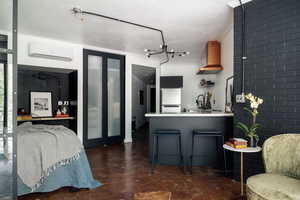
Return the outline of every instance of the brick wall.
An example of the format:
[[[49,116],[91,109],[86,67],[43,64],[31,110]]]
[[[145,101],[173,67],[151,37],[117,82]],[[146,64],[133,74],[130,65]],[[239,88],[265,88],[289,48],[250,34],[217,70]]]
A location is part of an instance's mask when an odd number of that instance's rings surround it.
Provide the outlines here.
[[[300,0],[254,0],[246,5],[246,28],[247,58],[245,72],[245,93],[251,92],[263,98],[264,102],[257,122],[262,124],[263,128],[258,131],[260,138],[259,145],[262,145],[264,140],[274,135],[282,133],[300,133]],[[240,6],[234,9],[234,73],[235,77],[234,84],[234,88],[236,94],[241,92],[241,30],[241,24],[242,20]],[[255,154],[247,154],[244,156],[245,164],[245,173],[246,177],[263,172],[263,165],[260,152]],[[235,104],[235,122],[240,121],[247,122],[248,116],[242,109],[244,105]],[[234,164],[235,163],[234,175],[236,179],[239,179],[239,170],[240,163],[238,154],[235,154]],[[233,134],[238,137],[245,136],[236,127]]]

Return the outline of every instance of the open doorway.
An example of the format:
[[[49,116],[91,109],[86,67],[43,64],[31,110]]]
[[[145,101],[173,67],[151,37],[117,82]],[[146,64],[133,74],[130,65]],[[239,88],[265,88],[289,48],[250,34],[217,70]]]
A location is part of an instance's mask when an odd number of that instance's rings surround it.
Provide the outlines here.
[[[141,138],[145,138],[148,132],[148,123],[145,114],[149,112],[156,112],[156,68],[138,65],[132,65],[132,133],[133,139]]]

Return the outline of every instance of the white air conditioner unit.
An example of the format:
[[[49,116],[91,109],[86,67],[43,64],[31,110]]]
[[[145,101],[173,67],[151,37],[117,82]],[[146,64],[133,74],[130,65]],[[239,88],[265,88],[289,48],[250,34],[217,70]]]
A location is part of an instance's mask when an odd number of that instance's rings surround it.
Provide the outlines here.
[[[44,58],[51,59],[67,61],[72,61],[73,59],[73,50],[72,48],[59,46],[47,44],[37,43],[30,43],[29,46],[29,56]]]

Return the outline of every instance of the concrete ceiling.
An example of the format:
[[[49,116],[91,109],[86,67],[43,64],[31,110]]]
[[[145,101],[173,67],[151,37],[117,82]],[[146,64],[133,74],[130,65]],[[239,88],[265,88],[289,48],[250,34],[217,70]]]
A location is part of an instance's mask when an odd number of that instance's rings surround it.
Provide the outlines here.
[[[60,0],[25,0],[19,2],[19,32],[27,34],[63,40],[114,49],[138,53],[143,53],[144,48],[150,48],[154,49],[158,48],[161,43],[160,36],[158,32],[132,26],[113,21],[91,16],[74,16],[70,11],[75,5],[86,11],[96,12],[101,14],[150,26],[163,30],[165,34],[167,43],[170,47],[179,50],[191,51],[190,56],[195,58],[199,56],[203,50],[207,41],[218,39],[226,29],[232,20],[232,9],[226,4],[232,0],[191,0],[187,1],[177,0],[149,0],[145,1],[139,0]],[[0,7],[0,19],[5,20],[3,15],[8,15],[7,5]],[[0,29],[10,24],[1,22]],[[4,2],[9,2],[12,0],[1,0],[1,4]]]

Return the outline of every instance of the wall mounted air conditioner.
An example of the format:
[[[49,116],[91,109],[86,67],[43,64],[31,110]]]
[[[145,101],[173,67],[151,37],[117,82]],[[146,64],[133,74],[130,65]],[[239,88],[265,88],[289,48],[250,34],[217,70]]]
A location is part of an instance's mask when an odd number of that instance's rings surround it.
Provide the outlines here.
[[[36,43],[30,43],[29,46],[29,56],[36,57],[44,58],[48,59],[52,59],[66,61],[72,61],[73,59],[73,48],[67,47],[57,46],[52,44]]]

